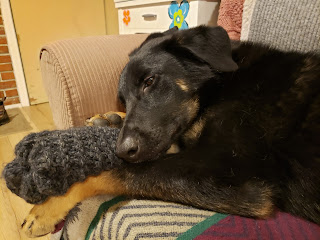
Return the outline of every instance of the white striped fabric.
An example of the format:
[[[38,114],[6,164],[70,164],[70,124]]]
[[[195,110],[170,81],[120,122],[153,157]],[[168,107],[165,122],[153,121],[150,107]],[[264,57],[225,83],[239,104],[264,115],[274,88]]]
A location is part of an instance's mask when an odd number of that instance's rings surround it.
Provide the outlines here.
[[[85,239],[98,240],[150,239],[176,239],[177,237],[203,221],[216,214],[215,212],[198,209],[180,204],[160,201],[128,199],[122,197],[98,196],[86,200],[72,210],[68,214],[63,231],[63,236],[65,240]]]

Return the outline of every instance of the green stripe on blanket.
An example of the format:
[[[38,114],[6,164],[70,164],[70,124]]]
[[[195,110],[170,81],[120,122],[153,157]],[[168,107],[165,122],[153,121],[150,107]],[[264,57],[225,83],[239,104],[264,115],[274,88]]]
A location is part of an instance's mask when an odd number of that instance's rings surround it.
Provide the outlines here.
[[[102,204],[100,206],[97,212],[97,213],[93,219],[88,229],[87,233],[85,237],[85,240],[88,240],[92,232],[95,228],[99,222],[100,219],[103,213],[109,209],[112,206],[120,202],[125,200],[127,198],[120,196],[118,197],[112,199],[112,200],[105,202]]]
[[[186,240],[193,239],[202,233],[207,229],[213,225],[217,223],[221,220],[225,218],[230,215],[225,214],[215,213],[214,214],[214,215],[201,222],[184,233],[180,235],[177,239],[178,240]]]
[[[179,204],[159,201],[143,200],[129,200],[123,197],[118,197],[102,203],[99,208],[96,215],[90,225],[86,235],[86,240],[93,239],[141,239],[191,239],[202,233],[209,227],[227,216],[223,214],[218,214],[210,211],[202,210]]]

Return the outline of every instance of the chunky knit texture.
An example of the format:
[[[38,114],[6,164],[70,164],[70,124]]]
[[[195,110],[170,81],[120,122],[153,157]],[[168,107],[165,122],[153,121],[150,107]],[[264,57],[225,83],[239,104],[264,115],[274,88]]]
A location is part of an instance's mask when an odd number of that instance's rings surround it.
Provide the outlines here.
[[[24,199],[29,203],[38,204],[43,202],[50,196],[63,195],[73,183],[84,181],[88,176],[97,175],[103,171],[112,169],[121,165],[122,160],[116,157],[115,152],[116,141],[119,133],[119,129],[103,127],[82,127],[65,130],[45,131],[38,133],[33,133],[26,136],[21,142],[16,145],[15,152],[16,158],[4,168],[3,174],[8,188],[14,193]]]

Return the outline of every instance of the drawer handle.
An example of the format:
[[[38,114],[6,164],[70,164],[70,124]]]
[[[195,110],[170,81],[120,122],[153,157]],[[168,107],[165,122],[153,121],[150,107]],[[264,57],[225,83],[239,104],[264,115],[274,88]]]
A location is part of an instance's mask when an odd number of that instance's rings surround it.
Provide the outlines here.
[[[156,19],[157,17],[157,15],[155,14],[143,14],[142,17],[146,19],[146,18],[150,19],[151,18]]]

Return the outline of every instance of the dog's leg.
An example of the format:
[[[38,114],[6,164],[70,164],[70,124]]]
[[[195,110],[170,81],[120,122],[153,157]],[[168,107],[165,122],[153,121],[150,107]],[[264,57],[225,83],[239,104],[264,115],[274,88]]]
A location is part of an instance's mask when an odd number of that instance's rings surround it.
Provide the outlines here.
[[[178,169],[173,170],[167,169],[163,171],[159,171],[154,168],[149,169],[145,168],[139,169],[133,167],[121,170],[119,176],[121,180],[125,185],[128,193],[133,196],[158,199],[166,201],[178,202],[199,208],[206,209],[218,212],[264,219],[270,217],[274,211],[274,203],[275,191],[274,187],[264,181],[257,179],[247,180],[235,185],[231,185],[221,184],[221,179],[210,176],[204,177],[198,176],[194,177],[190,174],[186,175],[177,175]]]
[[[57,223],[59,223],[76,204],[89,197],[102,194],[127,195],[182,203],[194,206],[200,208],[207,209],[219,212],[259,218],[265,218],[270,216],[274,210],[272,188],[263,182],[254,181],[245,183],[237,186],[221,186],[212,178],[201,178],[198,180],[186,177],[180,177],[175,174],[158,171],[157,168],[134,164],[129,167],[105,172],[95,177],[90,177],[84,182],[74,184],[64,196],[52,197],[42,204],[34,206],[21,227],[28,237],[35,237],[47,234],[53,231]]]
[[[113,176],[112,171],[108,171],[96,176],[87,178],[84,182],[76,183],[70,188],[66,194],[62,196],[52,197],[43,203],[34,206],[22,224],[22,229],[28,237],[36,237],[44,235],[54,231],[56,224],[63,220],[70,210],[79,202],[87,198],[97,195],[105,194],[120,195],[127,193],[124,186],[117,178]]]

